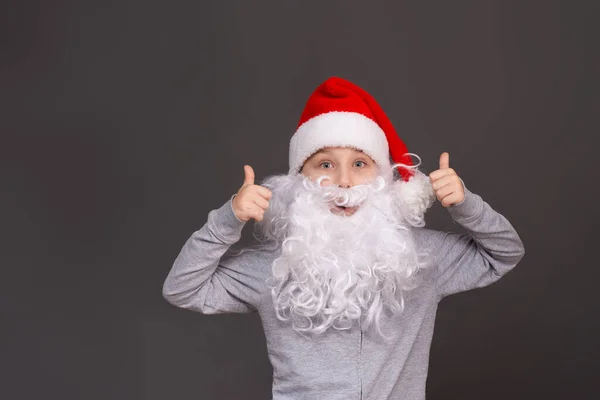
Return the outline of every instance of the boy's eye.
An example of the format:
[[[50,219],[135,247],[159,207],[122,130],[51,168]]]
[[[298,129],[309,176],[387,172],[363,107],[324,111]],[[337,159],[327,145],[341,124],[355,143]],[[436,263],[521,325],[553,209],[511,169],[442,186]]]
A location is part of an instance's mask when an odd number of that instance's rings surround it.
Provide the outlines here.
[[[324,162],[319,165],[323,167],[324,168],[328,168],[326,169],[330,168],[331,164],[330,162]]]
[[[356,165],[360,167],[365,165],[366,164],[362,161],[356,161],[355,164]],[[362,164],[363,165],[358,165],[358,164]]]

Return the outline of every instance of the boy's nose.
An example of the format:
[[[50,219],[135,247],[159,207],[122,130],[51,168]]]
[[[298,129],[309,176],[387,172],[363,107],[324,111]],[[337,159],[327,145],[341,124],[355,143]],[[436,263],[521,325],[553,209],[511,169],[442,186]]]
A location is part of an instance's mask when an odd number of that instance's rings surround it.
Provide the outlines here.
[[[341,170],[338,177],[338,184],[339,186],[344,188],[348,188],[352,187],[352,180],[349,172],[344,170]]]

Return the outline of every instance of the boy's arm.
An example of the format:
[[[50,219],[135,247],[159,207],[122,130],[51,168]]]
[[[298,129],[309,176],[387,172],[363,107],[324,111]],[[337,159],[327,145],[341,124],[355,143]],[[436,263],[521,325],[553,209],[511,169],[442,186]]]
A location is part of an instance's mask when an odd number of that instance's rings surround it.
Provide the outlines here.
[[[241,233],[245,223],[235,216],[230,198],[223,206],[209,212],[207,221],[203,227],[192,234],[184,245],[176,259],[163,285],[162,295],[167,301],[175,306],[206,314],[229,313],[244,313],[255,312],[259,289],[258,279],[251,273],[256,271],[258,265],[254,265],[251,257],[235,257],[228,259],[226,263],[221,263],[221,259],[227,250],[241,238]]]
[[[470,191],[462,181],[465,192],[465,197],[463,201],[447,208],[454,221],[464,227],[468,233],[443,232],[430,230],[426,230],[426,240],[430,245],[436,257],[436,272],[434,276],[434,283],[440,298],[456,293],[487,286],[495,282],[517,265],[525,254],[524,246],[517,232],[508,220],[494,209],[478,195]]]

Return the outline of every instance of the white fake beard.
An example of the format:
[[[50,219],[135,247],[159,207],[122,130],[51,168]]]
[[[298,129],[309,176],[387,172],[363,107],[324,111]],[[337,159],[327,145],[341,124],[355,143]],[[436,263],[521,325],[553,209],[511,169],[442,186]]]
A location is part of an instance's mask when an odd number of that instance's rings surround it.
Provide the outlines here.
[[[299,332],[322,333],[330,327],[341,330],[351,328],[353,322],[362,316],[367,327],[374,321],[379,334],[385,337],[380,328],[380,319],[385,307],[396,314],[404,311],[404,292],[416,288],[416,273],[428,265],[429,257],[427,252],[417,250],[410,230],[411,226],[424,226],[424,212],[433,204],[435,196],[428,177],[417,170],[410,182],[387,180],[380,175],[372,182],[347,189],[331,186],[320,187],[321,178],[315,182],[302,175],[280,175],[268,177],[262,184],[272,190],[273,195],[263,220],[255,224],[255,235],[259,240],[266,241],[277,247],[281,246],[282,253],[272,264],[273,281],[272,295],[277,317],[284,322],[292,318],[294,328]],[[353,206],[361,204],[352,216],[335,215],[330,209],[330,202],[336,199],[339,205]]]

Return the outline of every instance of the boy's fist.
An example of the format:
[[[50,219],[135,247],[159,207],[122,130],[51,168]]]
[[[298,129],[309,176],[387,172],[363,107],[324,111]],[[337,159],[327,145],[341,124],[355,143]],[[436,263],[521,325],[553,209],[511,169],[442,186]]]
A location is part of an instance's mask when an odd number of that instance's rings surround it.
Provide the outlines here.
[[[429,175],[432,186],[436,194],[437,198],[441,203],[443,207],[448,207],[455,204],[461,203],[465,199],[465,194],[463,184],[454,169],[450,168],[449,163],[449,152],[444,152],[440,157],[439,162],[440,168]]]
[[[251,219],[258,221],[262,220],[264,216],[264,212],[268,209],[272,193],[268,188],[254,184],[255,175],[251,166],[244,165],[245,177],[243,184],[235,196],[232,201],[232,205],[234,212],[238,219],[245,222]]]

